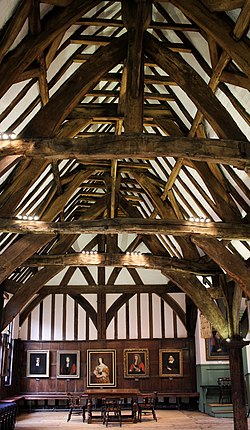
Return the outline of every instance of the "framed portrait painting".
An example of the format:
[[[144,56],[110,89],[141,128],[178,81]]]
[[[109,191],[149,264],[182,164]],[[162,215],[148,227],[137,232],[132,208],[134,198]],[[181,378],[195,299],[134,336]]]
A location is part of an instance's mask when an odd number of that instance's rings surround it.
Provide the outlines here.
[[[183,375],[183,361],[182,350],[178,349],[160,349],[159,352],[159,376],[162,377],[182,377]]]
[[[57,377],[60,378],[79,378],[80,376],[80,351],[57,351]]]
[[[36,351],[32,350],[28,350],[27,353],[27,361],[26,376],[29,377],[41,378],[42,377],[49,377],[49,350],[38,350]]]
[[[95,388],[112,387],[116,387],[116,350],[108,349],[95,349],[91,350],[87,350],[87,387],[90,388],[97,387]]]
[[[228,349],[226,344],[221,337],[218,331],[214,330],[212,330],[212,334],[210,338],[205,339],[206,345],[206,356],[207,360],[229,360]]]
[[[135,378],[133,379],[149,377],[149,353],[148,349],[124,349],[124,377],[127,378]]]

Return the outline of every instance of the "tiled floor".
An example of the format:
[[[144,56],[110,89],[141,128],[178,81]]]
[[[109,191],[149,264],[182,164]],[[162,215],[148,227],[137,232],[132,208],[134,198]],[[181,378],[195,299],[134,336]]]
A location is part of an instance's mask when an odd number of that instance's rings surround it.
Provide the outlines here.
[[[122,429],[126,430],[131,429],[137,430],[150,429],[161,430],[165,429],[178,430],[233,430],[234,428],[232,419],[227,418],[214,418],[199,412],[168,410],[157,410],[157,422],[148,416],[144,417],[141,423],[122,423]],[[84,429],[92,430],[103,429],[105,428],[102,423],[96,421],[90,424],[84,423],[83,424],[80,416],[73,416],[71,420],[67,423],[67,411],[58,412],[54,411],[50,411],[46,412],[37,412],[21,414],[17,420],[16,429],[25,430],[43,430],[46,428],[53,430],[59,428],[62,430],[77,430]],[[120,428],[118,423],[109,423],[108,428]],[[250,430],[250,418],[248,421],[248,427]]]

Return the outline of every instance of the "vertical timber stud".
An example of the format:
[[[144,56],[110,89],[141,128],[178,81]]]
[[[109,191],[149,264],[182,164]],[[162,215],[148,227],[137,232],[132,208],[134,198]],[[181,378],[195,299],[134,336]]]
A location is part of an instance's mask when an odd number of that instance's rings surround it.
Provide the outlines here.
[[[151,22],[152,12],[152,0],[122,0],[122,17],[124,24],[128,30],[128,47],[126,67],[127,67],[127,89],[125,107],[124,125],[125,133],[142,133],[143,129],[143,115],[144,93],[144,72],[143,49],[143,40],[144,32]]]
[[[241,336],[234,336],[231,340],[227,345],[229,348],[230,376],[231,375],[232,398],[233,408],[234,426],[234,430],[248,430],[247,416],[246,395],[246,391],[244,375],[243,369],[242,348],[250,343],[242,340]]]
[[[102,339],[106,339],[106,296],[105,292],[102,291],[97,293],[97,336],[98,340]],[[98,285],[105,285],[105,267],[99,267],[97,268],[98,278]],[[105,250],[106,240],[105,235],[98,235],[98,252],[105,252]]]
[[[3,325],[3,315],[4,299],[4,289],[2,284],[0,284],[0,333],[1,333]]]

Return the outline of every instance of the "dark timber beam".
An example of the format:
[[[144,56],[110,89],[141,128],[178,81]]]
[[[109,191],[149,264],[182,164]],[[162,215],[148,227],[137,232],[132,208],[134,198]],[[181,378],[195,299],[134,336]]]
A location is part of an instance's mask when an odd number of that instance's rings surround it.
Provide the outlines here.
[[[58,36],[68,29],[75,21],[97,5],[101,0],[73,0],[68,6],[62,9],[52,10],[42,21],[43,32],[35,35],[30,35],[23,40],[12,52],[12,55],[2,62],[0,74],[0,98],[6,92],[15,81],[17,76],[21,74],[54,40]]]
[[[122,135],[101,135],[90,137],[73,139],[69,138],[57,139],[21,139],[1,141],[0,156],[20,155],[22,156],[52,160],[75,158],[79,160],[112,160],[126,158],[153,159],[156,157],[172,157],[232,165],[243,169],[250,166],[250,142],[243,140],[221,139],[202,139],[182,137],[174,137],[146,134]]]
[[[85,94],[97,84],[102,76],[118,64],[126,57],[127,41],[127,35],[123,34],[108,45],[100,48],[95,52],[87,62],[82,64],[63,84],[53,95],[49,101],[32,119],[23,132],[22,135],[26,137],[36,136],[39,129],[39,136],[44,137],[55,136],[60,126],[75,106],[80,103]]]
[[[178,8],[194,23],[195,23],[214,39],[221,48],[226,51],[229,56],[233,59],[242,71],[250,78],[250,53],[249,48],[244,41],[235,41],[232,35],[232,28],[226,21],[221,19],[219,15],[208,11],[199,0],[189,0],[188,2],[185,0],[171,0],[171,2]],[[234,3],[230,0],[232,7]]]
[[[154,61],[168,74],[175,77],[176,82],[191,99],[210,124],[218,136],[221,138],[246,139],[241,130],[222,104],[215,95],[212,90],[195,70],[182,58],[180,54],[171,51],[166,47],[164,43],[158,40],[146,31],[144,38],[145,40],[145,51],[149,58]]]
[[[109,235],[121,233],[130,233],[147,235],[156,234],[161,234],[177,236],[189,236],[210,237],[231,240],[235,239],[242,240],[250,240],[250,225],[246,223],[239,223],[234,222],[230,223],[218,222],[202,222],[204,221],[197,222],[181,220],[144,219],[132,218],[124,218],[104,219],[63,222],[53,222],[4,219],[0,219],[0,232],[41,235],[40,234],[52,235],[59,234],[100,234]]]
[[[108,266],[131,268],[136,268],[153,269],[173,271],[194,273],[198,275],[211,275],[220,273],[220,269],[213,264],[204,262],[173,258],[169,258],[160,256],[155,256],[143,254],[138,255],[116,254],[90,254],[74,253],[76,254],[41,255],[32,257],[26,260],[22,265],[23,266],[41,267],[42,266],[85,266],[94,265],[99,267]]]

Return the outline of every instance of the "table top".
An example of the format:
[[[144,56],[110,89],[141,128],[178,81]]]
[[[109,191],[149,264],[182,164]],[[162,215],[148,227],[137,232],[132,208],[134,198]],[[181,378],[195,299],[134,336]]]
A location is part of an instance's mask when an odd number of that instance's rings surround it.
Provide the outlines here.
[[[84,391],[84,394],[86,394],[89,396],[99,396],[103,397],[108,396],[125,396],[129,397],[134,396],[139,396],[141,393],[139,389],[133,388],[125,388],[121,389],[111,388],[94,388],[92,389],[88,389]]]

